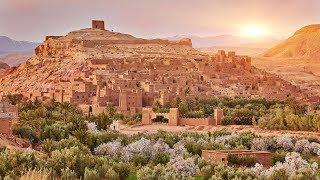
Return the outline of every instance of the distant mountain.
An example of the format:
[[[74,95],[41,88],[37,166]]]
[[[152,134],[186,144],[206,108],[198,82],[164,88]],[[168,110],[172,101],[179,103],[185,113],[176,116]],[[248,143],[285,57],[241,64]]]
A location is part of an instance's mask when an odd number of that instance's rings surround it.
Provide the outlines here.
[[[0,70],[5,69],[7,69],[11,67],[9,65],[5,63],[0,61]]]
[[[5,63],[11,66],[12,67],[16,66],[26,61],[34,55],[34,50],[30,51],[22,52],[9,52],[11,53],[0,54],[0,61]]]
[[[314,25],[309,25],[304,27],[297,31],[289,38],[276,46],[265,52],[264,56],[267,57],[275,57],[288,58],[315,59],[320,60],[320,24],[312,24]]]
[[[233,35],[226,35],[210,36],[202,37],[191,35],[190,36],[186,35],[177,35],[179,36],[170,37],[166,39],[173,40],[177,40],[183,38],[188,38],[192,39],[193,47],[199,48],[210,47],[236,47],[257,48],[269,48],[273,46],[278,43],[279,43],[279,40],[273,38],[267,37],[269,38],[258,38],[260,39],[242,37]]]
[[[0,36],[0,54],[2,54],[12,52],[22,52],[34,50],[35,48],[38,44],[33,42],[23,41],[17,41],[5,36]]]

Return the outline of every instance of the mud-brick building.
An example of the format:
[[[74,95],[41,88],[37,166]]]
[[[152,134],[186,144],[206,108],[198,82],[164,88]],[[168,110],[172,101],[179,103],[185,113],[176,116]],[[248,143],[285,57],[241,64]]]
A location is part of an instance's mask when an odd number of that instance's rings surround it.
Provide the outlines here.
[[[0,102],[0,133],[3,134],[11,135],[12,133],[12,129],[13,125],[17,122],[18,118],[18,111],[17,107],[6,102]]]
[[[220,162],[221,163],[228,164],[228,155],[234,155],[240,157],[253,157],[257,162],[257,163],[261,164],[265,167],[269,167],[271,164],[271,153],[267,151],[263,151],[245,150],[202,150],[202,158],[206,161],[212,163],[216,163]]]

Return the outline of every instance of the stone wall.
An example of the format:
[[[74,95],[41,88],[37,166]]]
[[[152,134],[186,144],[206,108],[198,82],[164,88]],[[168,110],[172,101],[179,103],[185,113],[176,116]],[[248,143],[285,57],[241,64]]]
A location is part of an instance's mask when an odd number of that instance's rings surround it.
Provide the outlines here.
[[[214,117],[202,118],[183,118],[179,117],[179,112],[178,108],[170,108],[170,111],[167,113],[157,113],[153,112],[152,108],[142,108],[142,124],[145,125],[153,124],[152,119],[156,118],[156,116],[163,116],[168,119],[168,125],[173,126],[183,126],[187,125],[192,126],[203,126],[216,125],[220,125],[221,119],[223,116],[223,112],[221,108],[219,111],[219,116],[214,115]]]

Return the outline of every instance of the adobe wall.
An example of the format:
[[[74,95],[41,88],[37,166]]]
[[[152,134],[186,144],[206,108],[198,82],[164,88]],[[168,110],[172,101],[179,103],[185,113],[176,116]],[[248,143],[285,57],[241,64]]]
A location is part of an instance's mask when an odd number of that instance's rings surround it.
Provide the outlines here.
[[[152,120],[153,119],[160,115],[163,116],[169,120],[167,125],[174,126],[183,126],[187,125],[192,126],[203,126],[216,125],[220,125],[221,123],[221,119],[223,116],[223,111],[222,109],[218,109],[216,114],[215,112],[214,117],[202,118],[180,118],[178,108],[170,108],[170,111],[167,113],[157,113],[153,112],[152,108],[142,108],[142,124],[145,125],[149,125],[153,123]]]
[[[202,158],[207,161],[211,163],[221,162],[227,164],[228,162],[227,158],[230,153],[239,157],[254,157],[257,161],[257,162],[261,164],[265,167],[269,167],[271,164],[271,158],[272,154],[270,152],[264,151],[243,150],[242,150],[202,150]]]
[[[50,39],[58,39],[64,36],[45,36],[45,41],[46,41]]]
[[[141,45],[146,44],[150,44],[169,45],[182,45],[192,47],[192,43],[190,39],[190,41],[185,40],[177,41],[173,41],[158,39],[146,40],[148,39],[137,39],[135,40],[73,40],[72,42],[75,44],[80,44],[85,47],[92,48],[93,48],[98,45],[102,45],[119,44],[139,44]]]
[[[0,133],[10,135],[12,134],[12,120],[10,119],[0,119]]]
[[[95,29],[105,30],[105,26],[104,21],[100,20],[92,20],[92,28]]]
[[[187,125],[192,126],[204,126],[213,125],[213,120],[210,116],[210,118],[180,118],[179,121],[179,125],[183,126]]]

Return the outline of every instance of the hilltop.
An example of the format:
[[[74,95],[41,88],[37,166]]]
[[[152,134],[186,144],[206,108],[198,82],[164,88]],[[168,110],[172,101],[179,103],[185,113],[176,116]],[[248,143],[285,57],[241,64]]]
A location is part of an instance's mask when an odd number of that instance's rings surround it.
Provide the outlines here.
[[[94,111],[105,109],[106,104],[114,104],[122,113],[127,114],[133,113],[146,106],[150,106],[156,101],[164,102],[178,98],[182,99],[189,98],[209,98],[213,96],[238,96],[250,98],[261,97],[271,99],[285,99],[292,96],[301,101],[308,101],[308,96],[297,87],[285,81],[278,77],[251,66],[251,58],[247,56],[239,56],[232,52],[226,53],[222,50],[213,55],[201,52],[193,48],[191,40],[187,38],[176,41],[157,39],[142,39],[126,34],[105,30],[103,22],[94,21],[91,28],[73,31],[64,36],[47,36],[44,42],[35,49],[35,56],[13,70],[6,76],[0,80],[0,95],[11,93],[20,94],[29,99],[39,98],[45,101],[54,98],[57,102],[66,101],[75,103],[86,109],[92,105]]]
[[[316,24],[312,25],[306,26],[297,31],[289,38],[283,42],[274,47],[267,51],[264,55],[266,57],[289,58],[310,59],[315,59],[319,60],[320,58],[320,24]]]

